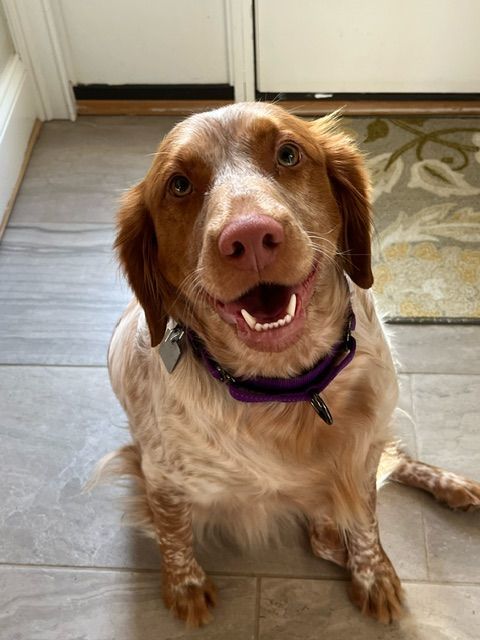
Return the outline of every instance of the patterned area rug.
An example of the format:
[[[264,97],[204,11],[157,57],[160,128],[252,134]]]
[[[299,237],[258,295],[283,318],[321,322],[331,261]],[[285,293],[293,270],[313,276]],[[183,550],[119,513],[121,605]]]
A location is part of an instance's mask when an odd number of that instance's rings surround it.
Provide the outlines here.
[[[374,243],[375,289],[380,308],[389,319],[401,321],[480,322],[480,118],[400,117],[359,118],[343,118],[343,128],[354,135],[360,147],[366,154],[374,186],[374,208],[377,237]]]

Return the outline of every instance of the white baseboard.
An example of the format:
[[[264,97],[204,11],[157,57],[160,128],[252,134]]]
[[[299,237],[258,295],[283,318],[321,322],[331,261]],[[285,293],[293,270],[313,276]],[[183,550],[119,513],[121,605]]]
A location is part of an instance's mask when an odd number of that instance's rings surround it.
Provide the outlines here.
[[[4,228],[12,206],[18,182],[24,167],[25,155],[28,149],[31,135],[37,119],[36,103],[32,87],[24,65],[17,55],[13,55],[0,76],[0,230]]]

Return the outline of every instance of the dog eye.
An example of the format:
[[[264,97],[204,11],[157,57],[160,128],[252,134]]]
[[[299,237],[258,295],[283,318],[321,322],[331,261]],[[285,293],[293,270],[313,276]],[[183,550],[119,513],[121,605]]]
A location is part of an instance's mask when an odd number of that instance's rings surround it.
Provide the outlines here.
[[[185,176],[181,175],[177,175],[172,177],[169,184],[169,189],[172,194],[177,197],[182,197],[188,195],[192,192],[193,188],[191,182]]]
[[[284,144],[278,149],[277,156],[277,163],[285,167],[292,167],[298,164],[300,160],[300,151],[298,147],[292,144]]]

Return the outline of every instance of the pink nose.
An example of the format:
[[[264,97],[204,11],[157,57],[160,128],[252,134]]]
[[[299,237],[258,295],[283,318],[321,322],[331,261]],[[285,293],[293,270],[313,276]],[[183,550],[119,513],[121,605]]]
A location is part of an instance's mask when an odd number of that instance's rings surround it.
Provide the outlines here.
[[[285,238],[282,225],[268,215],[245,214],[236,217],[223,229],[218,240],[218,246],[221,255],[229,259],[239,269],[246,270],[261,271],[275,260],[279,247]]]

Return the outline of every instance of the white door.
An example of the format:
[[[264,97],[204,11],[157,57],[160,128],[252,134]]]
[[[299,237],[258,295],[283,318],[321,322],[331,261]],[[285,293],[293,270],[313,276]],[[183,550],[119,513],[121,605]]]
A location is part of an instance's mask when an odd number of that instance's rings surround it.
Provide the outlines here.
[[[354,93],[480,93],[480,0],[315,0],[255,0],[257,87],[261,92]]]
[[[66,43],[71,61],[72,80],[77,84],[106,84],[113,85],[136,84],[231,84],[230,69],[226,32],[226,3],[221,0],[122,0],[58,0],[65,27]]]
[[[41,119],[75,118],[76,111],[72,85],[225,85],[233,87],[235,98],[239,100],[254,99],[253,0],[41,0],[0,0],[6,10],[16,46],[33,82]]]

